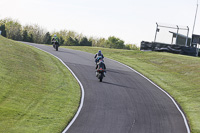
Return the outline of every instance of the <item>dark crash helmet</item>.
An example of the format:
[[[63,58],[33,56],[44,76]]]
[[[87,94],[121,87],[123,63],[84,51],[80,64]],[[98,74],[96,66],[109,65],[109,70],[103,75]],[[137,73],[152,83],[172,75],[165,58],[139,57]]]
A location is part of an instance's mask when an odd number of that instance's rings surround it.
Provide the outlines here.
[[[99,56],[101,56],[101,50],[99,50],[98,53]]]

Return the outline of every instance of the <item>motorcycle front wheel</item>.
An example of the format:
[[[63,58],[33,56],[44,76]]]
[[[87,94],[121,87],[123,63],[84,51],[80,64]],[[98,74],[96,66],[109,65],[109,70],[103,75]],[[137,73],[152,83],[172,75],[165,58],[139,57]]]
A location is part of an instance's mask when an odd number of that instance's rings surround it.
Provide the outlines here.
[[[55,45],[56,49],[57,52],[58,50],[58,45]]]

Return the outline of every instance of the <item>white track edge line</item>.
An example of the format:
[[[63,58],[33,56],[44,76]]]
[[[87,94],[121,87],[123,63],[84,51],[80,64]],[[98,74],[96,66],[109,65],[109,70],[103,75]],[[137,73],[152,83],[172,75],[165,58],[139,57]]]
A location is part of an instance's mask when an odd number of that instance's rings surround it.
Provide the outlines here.
[[[81,97],[81,101],[78,109],[75,115],[68,125],[67,126],[62,132],[62,133],[66,133],[68,130],[72,125],[75,121],[80,113],[81,110],[83,106],[84,98],[85,93],[84,90],[82,83],[80,81],[71,69],[58,57],[46,51],[35,46],[32,46],[38,49],[51,55],[55,57],[63,64],[64,64],[64,66],[68,68],[68,69],[72,74],[78,82],[81,88],[81,95],[82,93]]]
[[[145,76],[134,69],[130,67],[129,66],[122,63],[118,61],[108,58],[109,59],[114,61],[118,63],[127,67],[141,76],[147,80],[152,84],[155,86],[167,95],[172,101],[181,114],[183,118],[187,131],[187,133],[190,133],[190,129],[186,118],[184,114],[180,108],[179,107],[175,100],[171,97],[173,96],[171,96],[164,90],[157,85],[152,81],[146,77]]]

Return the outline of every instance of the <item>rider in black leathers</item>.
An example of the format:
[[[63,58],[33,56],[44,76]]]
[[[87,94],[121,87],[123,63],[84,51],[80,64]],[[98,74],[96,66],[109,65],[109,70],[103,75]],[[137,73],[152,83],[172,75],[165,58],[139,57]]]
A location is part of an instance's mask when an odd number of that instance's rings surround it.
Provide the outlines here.
[[[105,78],[106,68],[106,67],[103,61],[104,60],[100,60],[97,64],[96,66],[96,70],[99,70],[101,67],[104,71],[104,76]],[[98,75],[97,71],[96,73],[96,77]]]
[[[106,67],[103,61],[101,59],[97,64],[96,69],[100,69],[101,68],[104,70],[106,70]]]

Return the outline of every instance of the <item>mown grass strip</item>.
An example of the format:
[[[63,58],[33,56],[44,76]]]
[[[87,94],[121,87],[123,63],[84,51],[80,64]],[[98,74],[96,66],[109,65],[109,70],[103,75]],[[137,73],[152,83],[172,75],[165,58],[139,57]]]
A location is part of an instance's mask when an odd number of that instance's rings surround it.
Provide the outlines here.
[[[0,35],[0,104],[0,132],[13,133],[13,132],[18,133],[26,132],[31,133],[52,133],[61,132],[71,120],[76,112],[78,108],[80,100],[80,88],[77,82],[70,72],[66,68],[61,62],[54,57],[28,45],[20,43],[10,40],[4,38]]]
[[[200,58],[180,55],[167,53],[151,52],[147,52],[127,50],[113,49],[93,47],[74,47],[70,46],[65,48],[67,48],[79,50],[84,51],[95,54],[100,48],[106,58],[107,57],[113,59],[123,63],[129,66],[143,74],[169,93],[178,103],[186,114],[188,120],[191,128],[191,133],[200,133],[200,75]]]

